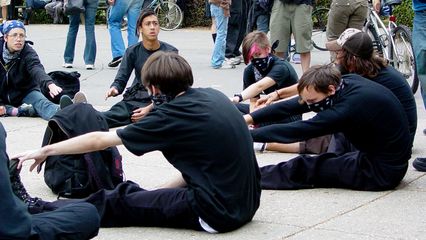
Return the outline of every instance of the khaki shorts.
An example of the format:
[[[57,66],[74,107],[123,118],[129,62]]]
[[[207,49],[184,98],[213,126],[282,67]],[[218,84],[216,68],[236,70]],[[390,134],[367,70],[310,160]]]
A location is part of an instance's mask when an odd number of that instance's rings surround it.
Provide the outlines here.
[[[368,0],[333,0],[331,4],[327,23],[326,34],[328,40],[333,40],[338,38],[342,32],[348,28],[362,29],[366,19],[368,12]]]
[[[278,52],[287,52],[291,34],[294,36],[296,44],[296,52],[303,53],[310,52],[312,48],[311,40],[312,34],[312,6],[304,4],[299,5],[291,4],[285,4],[278,0],[274,0],[271,14],[270,23],[271,42],[279,40],[279,45],[276,50]]]
[[[5,6],[10,5],[11,1],[12,0],[0,0],[0,6]]]

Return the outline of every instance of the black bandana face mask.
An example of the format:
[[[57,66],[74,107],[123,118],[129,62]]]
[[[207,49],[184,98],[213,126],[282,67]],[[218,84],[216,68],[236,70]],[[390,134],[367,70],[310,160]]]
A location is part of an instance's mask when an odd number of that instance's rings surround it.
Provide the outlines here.
[[[150,98],[155,106],[159,106],[164,103],[171,101],[173,98],[169,96],[162,94],[152,95],[151,93]]]
[[[266,56],[268,57],[260,58],[253,58],[251,61],[253,65],[262,75],[266,75],[267,73],[268,67],[269,69],[269,64],[272,58],[271,56]]]
[[[325,110],[333,106],[333,100],[331,96],[329,96],[324,99],[315,103],[309,104],[307,104],[307,107],[312,111],[317,113],[321,111]]]

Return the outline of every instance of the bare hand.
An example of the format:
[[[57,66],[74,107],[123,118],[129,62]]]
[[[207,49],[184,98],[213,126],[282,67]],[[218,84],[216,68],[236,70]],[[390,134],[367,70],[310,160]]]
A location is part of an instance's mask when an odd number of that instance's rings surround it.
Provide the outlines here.
[[[114,87],[112,87],[106,92],[105,99],[106,100],[110,97],[114,97],[118,95],[119,94],[118,90]]]
[[[6,110],[5,106],[0,106],[0,116],[6,115]]]
[[[131,121],[133,122],[137,122],[138,121],[148,114],[151,110],[153,106],[152,104],[151,104],[147,106],[142,108],[139,108],[133,111],[133,113],[131,117]]]
[[[63,89],[55,84],[54,83],[50,83],[52,84],[49,84],[48,89],[49,87],[49,93],[52,98],[53,98],[58,95],[58,94],[62,92]]]
[[[43,154],[43,152],[41,148],[40,149],[34,150],[32,150],[18,154],[17,154],[10,159],[19,159],[18,168],[19,169],[21,169],[23,162],[33,159],[36,161],[31,165],[30,170],[31,171],[46,160],[47,156],[48,155]]]
[[[261,106],[263,107],[271,104],[275,101],[280,99],[279,98],[275,91],[272,93],[268,94],[267,97],[258,99],[256,102],[255,106],[257,109],[260,105]]]

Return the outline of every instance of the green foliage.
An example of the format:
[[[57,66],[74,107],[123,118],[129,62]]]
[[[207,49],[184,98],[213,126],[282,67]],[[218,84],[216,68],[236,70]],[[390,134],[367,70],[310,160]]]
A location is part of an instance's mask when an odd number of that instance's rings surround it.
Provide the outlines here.
[[[185,0],[186,9],[184,11],[184,16],[183,27],[209,26],[211,23],[211,19],[205,17],[205,0]]]
[[[398,24],[402,24],[412,28],[413,24],[414,13],[412,9],[412,1],[410,0],[403,0],[401,5],[394,7],[393,12],[393,13],[396,17],[397,21]]]

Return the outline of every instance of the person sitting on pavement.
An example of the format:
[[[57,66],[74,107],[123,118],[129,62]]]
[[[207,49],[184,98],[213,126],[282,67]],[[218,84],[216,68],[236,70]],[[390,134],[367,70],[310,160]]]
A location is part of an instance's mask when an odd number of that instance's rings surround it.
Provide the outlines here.
[[[0,39],[0,61],[1,65],[0,70],[0,77],[5,80],[0,83],[0,115],[15,116],[39,116],[47,121],[58,111],[59,106],[51,102],[41,93],[40,88],[44,88],[49,89],[49,94],[53,97],[62,92],[62,88],[54,84],[52,79],[45,71],[36,52],[29,44],[26,40],[26,31],[23,23],[17,20],[13,20],[3,23],[2,28],[3,38]]]
[[[143,85],[147,88],[155,106],[153,111],[139,121],[114,132],[93,132],[35,150],[13,156],[20,159],[20,166],[25,161],[31,159],[36,160],[29,169],[32,170],[50,155],[83,153],[123,144],[132,153],[139,156],[152,151],[160,150],[167,160],[181,173],[177,179],[161,189],[153,190],[142,189],[135,183],[128,181],[120,184],[113,190],[101,190],[82,200],[67,200],[51,203],[50,206],[82,201],[92,203],[98,208],[102,227],[149,226],[183,228],[206,231],[211,233],[232,231],[251,221],[260,204],[260,175],[249,132],[241,115],[225,95],[218,91],[210,88],[192,88],[193,82],[192,70],[187,61],[176,53],[158,51],[149,57],[142,70]],[[238,147],[234,146],[238,141]]]
[[[261,93],[269,94],[276,91],[281,88],[287,87],[296,84],[298,80],[297,74],[293,67],[286,61],[272,54],[271,55],[272,48],[267,36],[264,32],[255,31],[248,34],[244,39],[242,45],[244,62],[249,65],[245,68],[243,77],[244,89],[241,93],[234,95],[231,100],[243,114],[247,114],[256,110],[255,108],[255,104],[259,98]],[[278,122],[289,122],[299,120],[301,120],[301,114],[284,119]],[[269,150],[280,148],[277,143],[268,143]],[[261,150],[264,145],[255,144],[255,150]],[[248,99],[250,99],[250,104],[240,103]]]
[[[300,141],[329,134],[340,133],[357,149],[339,154],[330,152],[316,156],[302,155],[285,162],[267,166],[261,167],[261,186],[265,189],[295,189],[325,187],[347,188],[359,190],[380,191],[393,189],[398,185],[405,175],[411,155],[412,146],[408,120],[405,112],[400,102],[391,91],[381,85],[355,74],[347,74],[342,76],[336,66],[330,65],[315,66],[306,71],[299,81],[298,87],[299,97],[286,102],[293,113],[301,114],[313,111],[318,113],[310,119],[283,124],[275,124],[251,130],[253,140],[260,142],[277,142],[288,143]]]
[[[417,126],[417,115],[415,99],[409,86],[405,78],[382,58],[378,56],[374,51],[372,41],[367,34],[357,29],[349,28],[340,35],[339,39],[325,43],[328,49],[335,52],[337,57],[335,62],[342,74],[355,73],[360,75],[389,89],[398,99],[401,103],[404,109],[409,123],[409,127],[411,138],[411,143],[413,142]],[[286,118],[288,113],[286,110],[287,105],[284,103],[278,103],[245,116],[248,124],[268,122],[278,118]],[[334,142],[329,136],[325,136],[326,141],[322,142],[322,147],[315,147],[316,142],[311,140],[299,143],[291,144],[286,148],[280,149],[287,152],[289,148],[294,150],[290,152],[297,152],[304,153],[306,149],[318,149],[315,153],[323,153],[327,151],[337,151],[334,147],[330,150],[326,144],[331,141]],[[272,94],[267,100],[277,100],[276,95]],[[289,88],[283,90],[289,92]],[[320,138],[315,139],[320,140]]]
[[[0,174],[3,178],[0,182],[0,215],[3,217],[0,225],[0,239],[38,239],[42,240],[61,239],[80,239],[82,240],[94,238],[98,233],[100,223],[100,219],[95,207],[88,203],[78,203],[63,207],[50,212],[31,215],[28,210],[23,201],[18,198],[12,190],[14,184],[9,181],[9,164],[15,164],[19,161],[14,160],[10,160],[6,152],[6,131],[0,121]]]
[[[141,70],[148,57],[157,51],[168,51],[179,52],[176,48],[169,44],[158,40],[158,36],[160,29],[158,19],[153,10],[149,9],[143,9],[137,22],[137,34],[141,36],[142,40],[140,43],[130,46],[126,51],[114,81],[111,85],[110,89],[106,92],[106,99],[110,97],[116,97],[123,92],[132,73],[134,70],[135,77],[131,86],[125,92],[123,96],[123,100],[112,106],[110,110],[102,112],[108,124],[109,128],[123,126],[139,120],[147,114],[152,108],[151,100],[147,91],[141,84]]]

